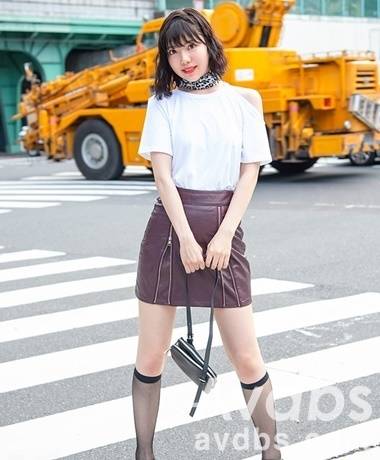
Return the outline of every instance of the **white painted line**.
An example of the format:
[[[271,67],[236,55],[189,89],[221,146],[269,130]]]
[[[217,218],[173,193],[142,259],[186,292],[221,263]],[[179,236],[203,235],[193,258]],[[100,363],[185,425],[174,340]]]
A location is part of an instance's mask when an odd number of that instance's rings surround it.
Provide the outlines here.
[[[27,305],[33,303],[69,297],[91,293],[131,287],[135,285],[136,279],[136,272],[93,278],[84,279],[76,281],[57,283],[48,285],[10,291],[0,293],[0,308],[7,308],[19,305]]]
[[[251,280],[252,295],[271,294],[282,292],[286,292],[295,290],[300,289],[304,289],[309,288],[314,286],[313,284],[297,282],[282,280],[271,278],[257,278]]]
[[[133,184],[124,182],[125,185],[97,185],[77,183],[69,182],[71,183],[37,184],[26,185],[25,183],[18,183],[14,182],[11,184],[0,184],[0,191],[4,191],[8,193],[15,190],[33,190],[37,189],[42,190],[81,190],[86,190],[90,192],[97,190],[105,192],[112,190],[126,191],[131,190],[157,190],[156,186],[150,182],[146,184],[140,182],[139,184]]]
[[[5,392],[58,380],[101,371],[113,368],[133,364],[136,355],[138,336],[132,336],[127,338],[55,352],[0,364],[0,374],[2,378],[0,382],[0,392]],[[354,372],[363,372],[359,375],[368,375],[374,369],[380,368],[380,361],[374,365],[375,360],[361,359],[355,355],[357,349],[364,352],[365,344],[369,341],[380,346],[380,337],[343,346],[351,347],[352,357],[355,366],[348,366],[345,361],[340,362],[338,358],[341,348],[337,347],[309,354],[314,356],[310,361],[303,355],[273,363],[271,369],[286,373],[295,373],[308,376],[323,382],[326,377],[329,383],[334,377],[340,381],[349,380]],[[205,349],[208,336],[208,322],[204,322],[193,327],[197,349]],[[328,364],[320,362],[326,354],[327,352],[333,367],[329,370],[331,378],[318,375],[319,366],[327,368]],[[188,329],[184,326],[173,330],[173,341],[185,334]],[[266,330],[261,331],[259,323],[256,327],[259,337],[273,333],[268,322],[266,322]],[[219,330],[215,328],[213,343],[213,347],[222,346]],[[288,322],[288,330],[292,329],[292,324]],[[355,361],[356,356],[360,362]]]
[[[3,194],[21,195],[29,192],[36,200],[41,199],[35,195],[49,195],[52,193],[56,194],[55,199],[62,200],[67,199],[63,195],[73,195],[71,194],[80,195],[100,195],[105,196],[112,195],[129,196],[148,193],[147,191],[121,190],[111,190],[105,189],[99,190],[85,189],[53,189],[49,188],[45,190],[41,189],[37,189],[25,188],[24,190],[14,189],[0,189],[0,199],[3,198]],[[15,199],[19,199],[19,197],[15,197]]]
[[[348,204],[343,206],[347,209],[356,208],[362,208],[375,209],[379,209],[380,207],[380,205],[370,204]]]
[[[0,214],[3,214],[8,213],[12,210],[6,209],[0,209]]]
[[[357,295],[335,299],[326,300],[296,305],[260,312],[254,313],[256,333],[258,337],[271,335],[295,329],[302,332],[301,328],[309,327],[326,323],[380,312],[380,293],[366,293]],[[84,327],[116,321],[125,320],[138,317],[138,300],[135,298],[126,300],[96,305],[52,313],[39,315],[0,322],[0,343],[8,341],[17,340]],[[193,328],[198,346],[205,349],[208,336],[208,322],[193,324]],[[219,331],[216,328],[213,339],[213,346],[222,346]],[[178,335],[187,333],[183,327],[175,330]]]
[[[0,309],[5,308],[61,298],[106,290],[119,289],[131,287],[135,284],[136,277],[136,273],[127,273],[122,275],[117,275],[86,279],[75,281],[52,284],[44,286],[22,289],[0,293]],[[281,292],[304,288],[311,286],[303,283],[289,282],[281,280],[274,280],[263,278],[264,279],[253,280],[251,284],[254,286],[254,291],[256,295],[261,294]]]
[[[66,179],[58,176],[54,176],[50,175],[51,176],[32,176],[24,177],[20,180],[33,182],[34,181],[52,181],[50,182],[64,180]],[[96,182],[94,181],[87,181],[87,180],[80,177],[76,178],[77,177],[72,177],[71,180],[74,181],[79,181]],[[140,170],[139,172],[135,172],[134,175],[137,174],[149,175],[149,176],[153,175],[149,172],[144,174]],[[102,182],[108,182],[106,181],[100,181]]]
[[[82,327],[138,317],[138,299],[132,299],[127,301],[115,302],[76,309],[57,313],[47,314],[7,321],[0,322],[0,342],[13,340]],[[274,321],[270,312],[256,313],[256,322],[263,318],[262,330],[266,330],[265,325],[265,319],[269,314],[269,321],[272,322],[272,327],[281,326],[287,331],[289,322],[283,321],[287,318],[291,319],[297,327],[305,327],[316,322],[323,321],[323,314],[326,315],[326,302],[328,302],[329,314],[328,318],[342,318],[346,314],[353,317],[357,314],[367,314],[377,310],[377,293],[373,295],[363,296],[329,300],[317,304],[317,312],[322,312],[319,316],[307,314],[306,319],[302,314],[304,304],[293,307],[286,307],[283,316],[277,311],[276,321]],[[287,291],[300,288],[298,283],[278,281],[268,285],[268,279],[254,280],[256,295],[272,292],[278,292],[281,288]],[[198,335],[198,344],[207,340],[208,322],[194,325]],[[221,344],[220,337],[214,340],[214,344]],[[359,302],[361,313],[357,313],[356,306]],[[310,311],[308,303],[305,311]],[[282,328],[274,330],[279,333]]]
[[[0,441],[3,455],[8,459],[24,458],[26,448],[29,456],[42,460],[62,457],[134,438],[135,434],[132,412],[132,397],[126,397],[63,412],[14,424],[0,428]],[[281,372],[276,370],[276,362],[269,363],[274,395],[278,399],[332,385],[346,380],[348,376],[352,379],[378,372],[380,368],[380,360],[363,360],[362,357],[370,354],[380,346],[380,338],[376,338],[304,355],[288,359],[291,372]],[[228,417],[230,412],[238,410],[247,417],[248,414],[236,373],[234,371],[218,375],[218,381],[214,389],[208,394],[204,394],[193,418],[188,415],[195,393],[196,387],[192,381],[162,388],[156,431],[173,428],[224,414]],[[316,365],[312,376],[297,373],[298,369],[316,358]],[[339,370],[343,363],[348,372],[340,374],[338,372],[330,373],[337,359]],[[37,373],[38,369],[32,367],[28,373],[25,367],[21,376],[27,376]],[[110,354],[110,368],[114,368],[117,355]],[[59,363],[52,363],[51,371],[60,372]],[[363,434],[368,431],[379,432],[379,424],[374,428],[363,430]],[[79,367],[83,370],[89,363],[83,362]],[[71,361],[72,367],[78,367],[77,361]],[[350,435],[359,443],[362,438]],[[359,366],[352,366],[352,362],[359,363]]]
[[[60,203],[52,202],[54,203],[36,202],[25,202],[27,201],[22,202],[2,201],[0,201],[0,206],[6,207],[9,208],[30,208],[30,209],[51,207],[60,205]]]
[[[50,176],[41,176],[44,177],[51,177],[49,178],[61,177],[66,178],[64,177],[69,177],[85,179],[85,177],[78,171],[69,171],[67,172],[63,172],[55,173]],[[128,174],[143,174],[152,175],[151,171],[144,167],[136,166],[128,166],[125,171]]]
[[[66,255],[65,252],[52,251],[33,249],[34,250],[29,250],[13,252],[8,253],[0,254],[0,263],[5,263],[23,261],[28,260],[41,259]]]
[[[340,456],[359,448],[373,445],[377,445],[380,441],[380,419],[375,419],[369,421],[360,423],[306,440],[298,443],[283,447],[281,451],[284,458],[295,459],[320,460],[324,460],[337,457],[342,460],[378,460],[380,457],[380,448],[373,448],[342,457]],[[255,455],[244,460],[261,460],[261,455]]]
[[[32,182],[23,180],[3,181],[0,180],[0,187],[14,187],[23,186],[28,188],[39,187],[59,187],[63,185],[75,187],[82,186],[89,188],[94,188],[109,189],[125,189],[131,186],[135,188],[137,186],[155,186],[155,181],[133,180],[107,181],[91,181],[87,180],[71,179],[72,180],[34,181]]]
[[[326,206],[333,207],[337,205],[334,203],[314,203],[314,206]]]
[[[53,176],[78,177],[84,178],[84,176],[78,171],[74,171],[70,172],[61,172],[53,174]]]
[[[0,270],[0,282],[4,282],[39,277],[79,271],[96,269],[133,264],[136,262],[133,260],[122,259],[103,257],[88,257],[90,258],[77,259],[54,262],[23,267],[20,267]]]
[[[89,202],[104,199],[107,197],[105,196],[81,196],[69,195],[65,196],[55,195],[42,196],[34,195],[15,195],[0,195],[1,200],[20,201],[47,201],[75,202]],[[141,193],[140,191],[135,193]]]
[[[5,248],[4,247],[4,246],[0,246],[0,250]]]
[[[119,301],[96,305],[68,310],[60,312],[45,314],[0,322],[0,343],[28,338],[51,333],[59,332],[111,322],[130,319],[138,317],[138,303],[137,299],[130,299]]]
[[[50,175],[48,176],[31,176],[23,177],[22,180],[25,181],[37,181],[35,180],[42,181],[49,181],[53,182],[54,181],[59,181],[63,178],[51,175]],[[82,178],[75,179],[77,178],[72,178],[72,180],[86,180]]]

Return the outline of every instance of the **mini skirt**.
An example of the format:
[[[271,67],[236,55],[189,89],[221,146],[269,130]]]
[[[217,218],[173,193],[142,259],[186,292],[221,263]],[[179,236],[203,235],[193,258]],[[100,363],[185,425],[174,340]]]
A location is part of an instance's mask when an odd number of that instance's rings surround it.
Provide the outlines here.
[[[160,198],[157,197],[152,212],[148,221],[140,247],[135,288],[135,295],[140,300],[152,304],[199,307],[210,307],[215,281],[216,270],[206,267],[187,274],[180,256],[180,245],[179,240]],[[198,244],[202,247],[204,260],[206,259],[207,246],[217,231],[226,213],[233,194],[233,190],[219,190],[213,191],[188,189],[177,187],[189,225]],[[246,306],[252,303],[251,290],[251,276],[250,265],[245,255],[246,246],[243,240],[244,233],[241,227],[240,222],[232,239],[232,245],[228,267],[219,271],[220,275],[215,289],[214,308],[233,308]]]

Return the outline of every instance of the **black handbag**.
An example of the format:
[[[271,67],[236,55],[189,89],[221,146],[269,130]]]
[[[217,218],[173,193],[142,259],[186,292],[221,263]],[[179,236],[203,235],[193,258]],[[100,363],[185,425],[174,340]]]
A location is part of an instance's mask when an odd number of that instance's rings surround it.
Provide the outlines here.
[[[209,362],[213,333],[213,319],[214,299],[217,285],[219,278],[219,272],[216,268],[215,282],[211,300],[211,305],[209,329],[209,335],[204,358],[198,353],[193,344],[193,339],[191,313],[191,307],[189,306],[188,285],[188,279],[186,275],[186,285],[187,303],[186,307],[187,325],[187,340],[182,337],[177,340],[170,348],[171,356],[175,362],[181,369],[198,387],[193,405],[189,415],[193,416],[197,407],[202,391],[209,393],[216,383],[217,379],[217,373],[210,367]]]

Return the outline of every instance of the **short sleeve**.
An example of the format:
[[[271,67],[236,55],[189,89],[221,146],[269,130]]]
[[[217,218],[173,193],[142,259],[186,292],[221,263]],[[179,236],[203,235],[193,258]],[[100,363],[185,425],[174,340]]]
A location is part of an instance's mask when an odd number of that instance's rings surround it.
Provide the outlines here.
[[[169,121],[167,114],[162,104],[162,100],[157,100],[155,96],[151,96],[148,101],[142,133],[138,150],[138,154],[148,160],[151,160],[151,152],[162,152],[173,156],[172,149],[171,135]]]
[[[242,127],[243,131],[242,138],[242,142],[241,163],[259,162],[261,166],[272,162],[272,158],[265,123],[261,113],[248,101],[242,96],[242,116],[243,120]]]

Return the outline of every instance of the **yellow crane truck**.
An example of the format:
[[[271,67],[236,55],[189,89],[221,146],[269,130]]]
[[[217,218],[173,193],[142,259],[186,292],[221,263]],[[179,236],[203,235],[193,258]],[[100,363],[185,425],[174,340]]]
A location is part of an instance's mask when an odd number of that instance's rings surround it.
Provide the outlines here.
[[[370,165],[380,153],[380,96],[379,67],[373,52],[351,52],[347,51],[322,53],[301,57],[295,50],[277,48],[285,14],[293,5],[295,0],[259,0],[244,8],[234,2],[221,3],[213,10],[202,10],[224,47],[228,62],[228,70],[223,79],[233,85],[256,89],[262,95],[266,125],[273,158],[271,165],[282,174],[300,173],[309,168],[321,157],[350,158],[353,163]],[[144,165],[150,168],[150,163],[137,154],[148,99],[152,93],[154,78],[158,34],[164,18],[158,18],[144,23],[137,37],[135,54],[75,73],[68,72],[55,80],[44,83],[37,82],[29,68],[27,72],[32,83],[30,91],[24,95],[15,119],[26,117],[27,122],[20,134],[20,140],[25,150],[31,153],[42,153],[55,160],[74,158],[79,169],[87,179],[108,180],[119,178],[127,165]]]

